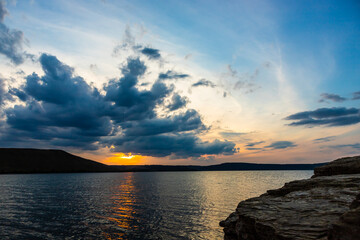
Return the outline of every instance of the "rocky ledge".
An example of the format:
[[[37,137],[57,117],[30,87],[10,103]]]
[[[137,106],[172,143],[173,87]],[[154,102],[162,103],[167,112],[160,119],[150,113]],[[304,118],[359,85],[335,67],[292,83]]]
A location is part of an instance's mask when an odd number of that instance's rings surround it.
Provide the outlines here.
[[[224,240],[310,240],[314,239],[321,240],[351,240],[360,239],[360,156],[338,159],[314,170],[314,176],[310,179],[294,181],[285,184],[282,188],[268,191],[263,195],[240,202],[235,212],[231,214],[226,220],[220,222],[220,226],[224,228]]]

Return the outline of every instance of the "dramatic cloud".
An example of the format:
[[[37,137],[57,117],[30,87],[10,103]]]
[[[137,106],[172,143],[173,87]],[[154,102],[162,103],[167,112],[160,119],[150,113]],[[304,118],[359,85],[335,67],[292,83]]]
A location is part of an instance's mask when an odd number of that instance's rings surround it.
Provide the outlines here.
[[[319,138],[312,140],[316,143],[320,143],[333,141],[335,138],[335,136],[329,136],[327,137]]]
[[[297,145],[295,143],[288,141],[277,141],[267,146],[265,146],[265,148],[276,149],[283,149],[292,147],[296,147]]]
[[[197,157],[206,154],[219,154],[232,155],[237,151],[234,143],[226,141],[223,142],[218,140],[211,142],[202,142],[199,138],[192,134],[182,134],[166,135],[155,135],[138,137],[128,138],[120,138],[114,139],[109,142],[116,146],[114,150],[124,152],[129,152],[136,154],[148,155],[158,157],[173,156],[179,158]]]
[[[213,88],[217,86],[216,85],[210,81],[205,79],[202,79],[197,82],[193,84],[192,83],[192,87],[197,87],[202,86],[209,87]]]
[[[0,53],[6,56],[7,57],[16,65],[20,64],[24,62],[24,57],[27,55],[22,51],[22,47],[24,40],[23,32],[18,30],[13,29],[9,29],[3,22],[5,17],[8,13],[8,12],[5,7],[5,3],[4,1],[0,1]]]
[[[25,101],[25,105],[16,105],[12,108],[5,109],[9,129],[4,133],[3,138],[18,142],[30,139],[35,139],[45,141],[54,146],[75,146],[85,149],[95,149],[98,147],[93,143],[98,142],[101,136],[108,135],[112,132],[112,127],[110,123],[110,118],[106,116],[104,111],[108,108],[98,90],[90,88],[84,80],[80,77],[74,76],[73,69],[68,66],[63,64],[54,56],[43,54],[39,60],[45,75],[40,77],[35,73],[26,77],[26,83],[22,89],[12,89],[11,93],[20,98],[20,100]]]
[[[302,126],[300,125],[309,126],[318,126],[322,125],[331,126],[343,126],[347,125],[356,124],[360,122],[360,118],[359,109],[355,108],[322,108],[312,111],[306,111],[297,113],[289,116],[284,119],[287,120],[297,120],[289,124],[291,126]]]
[[[19,98],[21,101],[25,101],[27,100],[29,96],[23,91],[15,88],[11,88],[9,91],[9,95],[11,96],[15,96]]]
[[[168,80],[166,79],[170,80],[177,79],[182,79],[190,77],[188,74],[183,74],[177,73],[173,71],[170,70],[165,73],[163,73],[159,74],[159,79],[162,80]]]
[[[146,70],[146,66],[138,59],[129,59],[126,67],[122,69],[123,77],[118,80],[112,80],[105,88],[106,93],[105,100],[113,102],[118,107],[116,113],[112,116],[115,121],[118,122],[133,120],[140,120],[148,118],[153,118],[156,116],[155,109],[157,105],[163,102],[164,98],[168,96],[173,90],[172,86],[168,87],[161,80],[154,83],[149,91],[147,90],[141,91],[137,89],[136,85],[138,82],[138,77],[142,76]]]
[[[174,111],[181,108],[185,107],[188,102],[188,99],[186,97],[182,97],[177,93],[175,93],[172,97],[172,102],[167,106],[170,111]]]
[[[167,156],[174,158],[200,157],[204,155],[223,154],[234,154],[237,150],[233,142],[215,140],[211,142],[204,142],[196,135],[208,129],[203,123],[197,110],[189,109],[173,112],[186,107],[187,99],[174,92],[174,88],[172,84],[167,85],[160,79],[154,82],[148,90],[139,90],[137,86],[139,77],[143,76],[147,68],[139,58],[129,58],[125,66],[121,69],[122,77],[110,81],[101,91],[88,85],[83,78],[74,75],[74,69],[60,62],[55,56],[42,54],[39,61],[45,75],[41,76],[34,73],[25,77],[25,84],[19,88],[11,88],[9,94],[23,103],[5,109],[6,125],[0,128],[0,145],[14,146],[27,142],[34,142],[41,143],[45,146],[58,146],[94,150],[105,146],[110,147],[115,151],[160,157]],[[171,103],[166,105],[166,99],[171,99]],[[160,118],[158,111],[163,112]]]
[[[150,59],[159,59],[161,56],[158,49],[148,48],[150,47],[146,47],[141,50],[141,53],[145,55]]]
[[[195,110],[190,109],[184,113],[171,117],[165,118],[145,119],[147,120],[129,122],[122,124],[123,130],[123,136],[130,137],[139,136],[143,136],[156,135],[166,133],[176,133],[196,130],[197,131],[205,130],[206,128],[203,124],[199,115]]]
[[[352,100],[359,100],[360,98],[360,91],[356,92],[354,92],[353,95]]]
[[[335,102],[342,102],[346,100],[346,98],[340,96],[335,94],[325,93],[323,93],[319,96],[321,96],[321,100],[320,98],[319,102],[327,102],[329,100]]]

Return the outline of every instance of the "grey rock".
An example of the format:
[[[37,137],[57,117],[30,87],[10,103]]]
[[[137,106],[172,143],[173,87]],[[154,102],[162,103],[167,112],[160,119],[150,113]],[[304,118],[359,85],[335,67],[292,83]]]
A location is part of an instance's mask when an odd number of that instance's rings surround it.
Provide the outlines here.
[[[338,170],[335,175],[325,176],[319,175],[313,178],[286,183],[284,187],[274,190],[270,190],[261,196],[240,202],[236,209],[226,220],[220,222],[220,226],[224,227],[224,239],[229,240],[299,240],[312,239],[323,240],[327,239],[336,240],[351,240],[360,239],[360,174],[344,174],[340,175]],[[357,163],[350,163],[348,158],[345,159],[346,163],[339,161],[335,164],[346,164],[349,166],[357,165],[360,161],[360,157],[356,157],[352,159]]]
[[[347,157],[338,159],[320,167],[315,168],[313,177],[322,176],[338,175],[343,174],[360,174],[360,156],[355,156],[353,157]]]

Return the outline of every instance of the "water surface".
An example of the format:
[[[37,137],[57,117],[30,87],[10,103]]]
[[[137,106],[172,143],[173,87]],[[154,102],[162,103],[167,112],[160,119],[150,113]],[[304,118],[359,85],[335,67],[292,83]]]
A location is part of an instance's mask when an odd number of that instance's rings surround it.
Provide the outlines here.
[[[286,182],[298,179],[310,178],[314,171],[220,171],[218,172],[160,172],[126,173],[91,173],[0,175],[0,239],[223,239],[223,233],[218,223],[234,211],[239,201],[262,194],[267,190],[281,187]]]

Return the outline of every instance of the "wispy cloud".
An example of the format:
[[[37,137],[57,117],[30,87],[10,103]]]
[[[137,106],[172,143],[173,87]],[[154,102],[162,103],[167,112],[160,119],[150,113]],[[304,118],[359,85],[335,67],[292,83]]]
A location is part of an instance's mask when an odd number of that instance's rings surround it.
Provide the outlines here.
[[[356,92],[354,92],[353,95],[352,100],[359,100],[360,98],[360,91]]]
[[[313,142],[317,143],[321,143],[333,141],[337,138],[334,136],[327,136],[329,137],[325,137],[314,139]]]
[[[277,141],[275,142],[274,142],[267,146],[265,146],[265,148],[269,148],[274,150],[275,149],[282,149],[294,147],[298,146],[293,142],[289,141]]]
[[[214,88],[217,86],[212,82],[211,81],[204,79],[202,79],[197,82],[193,84],[192,83],[192,87],[197,87],[202,86]]]
[[[347,99],[336,94],[327,93],[323,93],[319,96],[321,96],[321,100],[320,98],[319,102],[325,102],[329,101],[338,102],[342,102],[346,100],[347,100]]]
[[[219,133],[222,137],[227,138],[232,138],[241,136],[246,134],[248,133],[236,132],[229,131],[227,132],[224,131]]]
[[[169,80],[184,79],[190,77],[190,75],[181,73],[177,73],[177,72],[170,70],[169,70],[165,73],[160,73],[159,75],[159,79],[165,80]]]
[[[334,145],[328,147],[335,148],[349,148],[356,149],[360,149],[360,143],[356,143],[352,144],[348,144],[336,145]]]
[[[297,113],[289,116],[284,119],[287,120],[295,120],[295,121],[287,125],[291,126],[320,126],[322,125],[334,127],[335,126],[344,126],[349,125],[356,124],[360,122],[360,118],[359,109],[355,108],[322,108],[312,111],[306,111]]]
[[[260,141],[256,142],[251,142],[245,145],[248,147],[252,147],[263,143],[266,141]]]
[[[0,43],[1,41],[0,48],[0,53],[4,55],[10,59],[13,64],[18,65],[22,63],[23,63],[26,56],[26,52],[23,52],[23,47],[24,41],[25,41],[23,32],[15,29],[9,29],[4,23],[5,16],[9,14],[5,6],[5,1],[1,0],[0,3]]]

